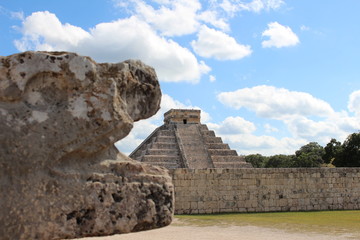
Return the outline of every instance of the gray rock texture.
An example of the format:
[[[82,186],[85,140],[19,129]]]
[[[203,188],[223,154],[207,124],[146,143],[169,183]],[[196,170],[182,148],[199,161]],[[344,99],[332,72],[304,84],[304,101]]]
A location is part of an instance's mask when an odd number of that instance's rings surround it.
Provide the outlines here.
[[[89,58],[66,52],[26,52],[5,57],[0,57],[0,224],[0,239],[55,239],[107,235],[150,229],[168,225],[172,221],[173,207],[173,187],[170,177],[165,169],[138,163],[123,155],[114,147],[114,143],[128,134],[134,122],[154,115],[159,108],[161,93],[155,70],[139,61],[131,60],[116,64],[98,63]]]

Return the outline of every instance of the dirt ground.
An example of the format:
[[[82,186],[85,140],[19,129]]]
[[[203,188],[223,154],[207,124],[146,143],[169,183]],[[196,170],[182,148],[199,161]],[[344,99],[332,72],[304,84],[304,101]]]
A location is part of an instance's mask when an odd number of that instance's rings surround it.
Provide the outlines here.
[[[103,237],[82,238],[82,240],[228,240],[233,239],[256,240],[311,240],[335,240],[354,239],[358,239],[358,237],[351,234],[344,234],[338,235],[322,233],[323,234],[316,233],[292,232],[284,230],[254,226],[229,226],[225,227],[213,226],[205,226],[201,227],[197,226],[188,226],[180,224],[176,221],[172,225],[162,228],[148,231],[133,233]]]

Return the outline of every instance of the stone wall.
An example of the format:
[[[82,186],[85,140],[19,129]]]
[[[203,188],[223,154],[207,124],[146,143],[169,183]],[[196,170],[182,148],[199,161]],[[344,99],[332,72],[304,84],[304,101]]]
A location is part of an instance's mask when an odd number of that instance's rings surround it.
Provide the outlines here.
[[[192,214],[238,212],[260,212],[283,211],[302,211],[325,210],[347,210],[360,209],[360,168],[309,168],[287,169],[242,169],[176,169],[171,171],[175,188],[175,214]]]

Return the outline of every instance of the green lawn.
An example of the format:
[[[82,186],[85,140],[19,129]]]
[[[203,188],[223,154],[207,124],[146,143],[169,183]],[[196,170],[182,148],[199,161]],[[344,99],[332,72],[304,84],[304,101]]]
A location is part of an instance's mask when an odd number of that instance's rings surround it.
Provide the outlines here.
[[[210,226],[214,225],[219,226],[245,226],[249,225],[263,227],[275,228],[282,229],[294,232],[306,232],[334,234],[342,234],[351,233],[360,237],[360,211],[320,211],[316,212],[281,212],[271,213],[231,214],[198,215],[178,215],[174,216],[179,220],[176,224],[182,225],[205,226]]]

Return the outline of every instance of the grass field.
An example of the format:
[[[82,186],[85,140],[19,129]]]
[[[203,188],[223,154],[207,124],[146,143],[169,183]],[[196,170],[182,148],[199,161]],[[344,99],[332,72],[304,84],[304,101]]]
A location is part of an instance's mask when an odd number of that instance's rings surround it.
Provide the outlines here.
[[[225,214],[203,215],[177,215],[174,217],[180,220],[178,224],[197,226],[249,226],[247,225],[280,229],[292,232],[301,232],[322,233],[338,235],[339,234],[352,234],[360,237],[360,211],[319,211],[317,212],[287,212],[265,213],[239,214]]]

